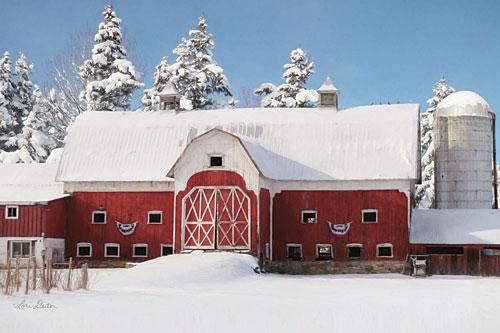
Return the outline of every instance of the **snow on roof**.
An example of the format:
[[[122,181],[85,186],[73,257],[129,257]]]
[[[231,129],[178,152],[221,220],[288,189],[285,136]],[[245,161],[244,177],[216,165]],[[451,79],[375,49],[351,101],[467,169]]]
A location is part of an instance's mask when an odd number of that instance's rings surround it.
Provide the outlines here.
[[[178,93],[174,86],[171,83],[167,83],[163,88],[159,94],[160,95],[178,95]]]
[[[58,181],[167,181],[166,175],[188,143],[198,136],[215,127],[239,137],[266,177],[279,180],[361,180],[384,179],[417,179],[418,147],[418,120],[419,106],[415,104],[399,104],[358,107],[334,112],[330,109],[267,109],[263,108],[190,111],[175,113],[162,111],[154,112],[86,112],[79,116],[69,132],[57,176]]]
[[[415,244],[500,244],[500,210],[488,209],[415,209],[412,216],[410,236],[410,243]]]
[[[321,87],[316,90],[319,92],[331,92],[338,91],[338,90],[334,85],[330,77],[331,76],[327,76]]]
[[[63,183],[54,181],[58,165],[54,163],[49,164],[39,163],[0,164],[0,203],[27,203],[46,202],[60,198],[65,197],[63,189]]]
[[[481,116],[488,117],[491,110],[490,106],[481,96],[474,92],[470,91],[460,91],[451,94],[445,98],[438,104],[436,112],[438,116],[442,117],[451,116]]]

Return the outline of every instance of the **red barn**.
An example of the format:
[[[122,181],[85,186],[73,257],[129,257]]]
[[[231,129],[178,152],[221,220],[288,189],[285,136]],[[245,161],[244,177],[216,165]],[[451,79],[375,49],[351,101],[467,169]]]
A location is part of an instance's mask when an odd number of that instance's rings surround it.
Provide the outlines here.
[[[383,263],[386,268],[393,262],[399,265],[404,261],[409,250],[409,221],[414,187],[419,177],[419,106],[414,104],[368,106],[339,110],[334,107],[323,107],[312,109],[234,109],[179,112],[90,112],[82,114],[71,128],[57,174],[57,180],[64,183],[64,191],[71,195],[68,205],[66,232],[66,255],[88,260],[107,261],[144,260],[167,254],[201,250],[221,250],[249,252],[268,262],[314,261]]]
[[[51,258],[56,262],[64,260],[67,206],[68,195],[63,193],[63,184],[54,181],[57,168],[57,164],[0,164],[0,265],[5,264],[7,257],[27,259],[32,255],[40,261],[42,250],[45,250],[47,258]]]

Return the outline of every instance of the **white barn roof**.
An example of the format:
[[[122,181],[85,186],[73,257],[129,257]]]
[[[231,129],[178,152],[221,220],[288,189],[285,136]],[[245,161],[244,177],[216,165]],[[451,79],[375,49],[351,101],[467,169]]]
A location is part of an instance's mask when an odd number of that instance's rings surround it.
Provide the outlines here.
[[[176,114],[168,111],[152,112],[87,112],[78,117],[68,135],[57,176],[58,181],[160,181],[170,180],[166,175],[188,143],[196,137],[215,127],[239,137],[265,177],[280,180],[364,180],[387,179],[416,179],[419,152],[418,129],[419,106],[415,104],[361,106],[340,111],[325,109],[233,109],[181,112]]]
[[[410,243],[415,244],[500,244],[500,210],[488,209],[430,209],[426,210],[422,209],[414,209],[412,216],[410,238]]]
[[[4,164],[0,163],[0,204],[14,204],[47,202],[53,200],[67,196],[63,190],[63,183],[54,181],[57,169],[57,164],[53,163],[44,164],[40,163],[24,164]]]

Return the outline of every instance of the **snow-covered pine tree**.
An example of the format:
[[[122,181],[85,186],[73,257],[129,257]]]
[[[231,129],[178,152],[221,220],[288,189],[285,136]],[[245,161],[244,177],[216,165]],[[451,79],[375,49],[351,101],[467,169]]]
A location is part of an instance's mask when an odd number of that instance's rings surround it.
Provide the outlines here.
[[[144,89],[144,94],[141,100],[144,106],[144,111],[155,111],[159,110],[160,106],[160,102],[158,96],[161,91],[169,85],[171,85],[170,81],[173,75],[172,71],[173,71],[172,67],[168,63],[168,59],[165,55],[156,67],[156,70],[153,76],[153,87],[149,89]]]
[[[177,55],[176,63],[172,65],[173,75],[171,80],[181,97],[180,103],[182,109],[204,109],[213,107],[218,104],[213,97],[214,94],[220,94],[231,97],[228,103],[231,106],[234,102],[227,78],[222,69],[213,58],[212,49],[216,48],[211,35],[207,31],[207,25],[205,16],[200,16],[198,24],[198,29],[189,31],[189,39],[182,38],[180,44],[174,49],[173,53]]]
[[[433,140],[433,133],[434,113],[439,102],[455,91],[453,87],[450,86],[445,78],[441,78],[433,87],[433,96],[427,100],[428,109],[420,115],[421,137],[421,155],[422,183],[417,186],[415,196],[416,205],[420,208],[433,208],[435,203],[434,176],[434,162],[435,152]]]
[[[51,150],[57,147],[57,143],[48,132],[52,126],[51,110],[48,109],[41,91],[37,86],[35,86],[34,97],[34,105],[28,116],[23,123],[22,131],[17,137],[17,141],[19,162],[29,163],[36,162],[44,162],[49,155]]]
[[[94,38],[95,42],[92,52],[92,59],[86,60],[80,68],[80,76],[85,82],[85,90],[81,92],[80,98],[87,103],[87,110],[96,111],[121,111],[129,109],[131,97],[135,89],[140,88],[143,84],[138,81],[139,76],[131,62],[127,58],[126,51],[122,44],[122,37],[120,25],[121,21],[114,12],[111,5],[106,5],[104,12],[102,13],[104,17],[104,22],[100,23],[98,32]]]
[[[290,59],[291,63],[284,65],[285,72],[282,76],[285,83],[277,87],[271,83],[265,83],[253,92],[258,96],[263,96],[260,104],[264,107],[313,107],[318,100],[318,95],[316,91],[306,89],[305,86],[309,78],[314,72],[314,62],[310,61],[305,51],[299,48],[290,52]]]
[[[0,150],[6,150],[6,142],[7,138],[13,135],[14,131],[13,127],[17,125],[15,120],[13,104],[13,100],[15,95],[15,86],[12,79],[11,57],[9,53],[5,52],[3,56],[0,60]]]

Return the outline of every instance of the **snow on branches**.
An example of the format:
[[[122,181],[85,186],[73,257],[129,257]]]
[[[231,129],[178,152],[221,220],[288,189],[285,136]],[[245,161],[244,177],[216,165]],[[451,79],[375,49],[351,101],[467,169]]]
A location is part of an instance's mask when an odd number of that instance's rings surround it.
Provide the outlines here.
[[[455,92],[454,88],[450,86],[445,78],[441,78],[433,87],[433,96],[426,101],[429,106],[427,110],[420,115],[421,119],[420,123],[421,129],[421,153],[422,183],[417,186],[415,195],[416,205],[420,208],[430,208],[434,207],[435,201],[434,179],[435,169],[434,161],[435,157],[435,150],[433,140],[433,135],[434,113],[439,102],[452,93]]]
[[[138,81],[139,76],[131,62],[127,58],[126,51],[122,44],[122,37],[120,25],[121,21],[114,12],[111,5],[107,5],[103,13],[104,18],[104,22],[100,23],[98,31],[94,38],[95,43],[92,51],[92,55],[91,59],[87,59],[80,68],[80,75],[86,84],[85,90],[81,92],[80,98],[87,103],[87,110],[96,111],[123,111],[129,108],[131,97],[135,89],[143,85]]]
[[[282,77],[286,83],[276,86],[271,83],[264,83],[253,93],[258,96],[263,96],[260,104],[264,107],[310,107],[315,106],[319,98],[318,93],[314,90],[309,90],[305,88],[307,81],[314,71],[314,63],[309,60],[305,51],[299,48],[290,52],[290,59],[291,63],[283,65],[285,70]]]
[[[154,72],[153,79],[154,83],[152,88],[144,90],[144,94],[141,100],[144,106],[144,111],[156,111],[160,109],[160,105],[159,94],[165,89],[171,86],[172,83],[170,82],[173,75],[173,70],[172,66],[168,64],[168,59],[165,55],[156,67],[155,74]]]

